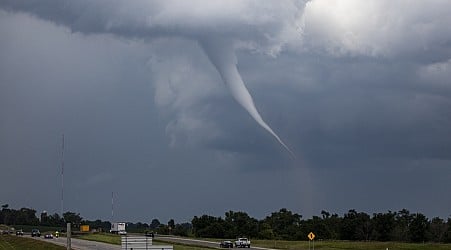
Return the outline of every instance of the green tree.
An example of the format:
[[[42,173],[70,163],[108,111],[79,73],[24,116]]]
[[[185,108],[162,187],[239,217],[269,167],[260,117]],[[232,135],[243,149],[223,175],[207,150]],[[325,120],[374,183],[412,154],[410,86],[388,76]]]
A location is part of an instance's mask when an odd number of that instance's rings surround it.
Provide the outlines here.
[[[421,213],[417,213],[412,216],[412,221],[409,227],[409,230],[411,241],[416,242],[422,242],[426,241],[426,235],[429,225],[428,219],[422,214]]]
[[[381,213],[373,214],[372,222],[374,239],[380,241],[389,241],[391,240],[392,232],[394,231],[395,225],[395,218],[396,214],[390,211],[387,213]]]
[[[0,210],[0,224],[7,224],[4,222],[6,214],[6,210],[7,210],[9,206],[8,204],[5,204],[1,206],[2,208],[2,210]]]
[[[10,225],[15,225],[15,222],[17,211],[13,209],[9,209],[8,206],[8,204],[6,204],[2,206],[2,214],[3,224]]]
[[[263,239],[271,239],[269,240],[275,239],[275,234],[273,230],[269,224],[261,221],[258,226],[259,227],[258,234],[258,238]]]
[[[47,219],[48,226],[59,227],[64,226],[64,220],[59,214],[55,213],[53,215],[49,215]]]
[[[342,218],[339,217],[337,213],[336,215],[335,213],[331,215],[329,213],[323,214],[322,212],[323,216],[323,222],[327,230],[328,239],[333,239],[337,240],[340,239],[340,226],[342,222]]]
[[[79,213],[76,213],[68,211],[63,214],[64,221],[68,223],[70,223],[75,227],[79,227],[82,220],[82,218]]]
[[[230,211],[225,213],[225,222],[224,226],[225,232],[225,238],[234,238],[238,236],[256,237],[258,234],[258,221],[255,219],[250,217],[247,213],[243,212],[238,212]]]
[[[370,236],[372,232],[370,216],[368,214],[361,212],[358,213],[355,209],[350,209],[344,216],[342,221],[340,235],[341,235],[341,239],[346,240],[365,240],[365,241],[369,240]]]
[[[316,216],[311,217],[313,218],[301,222],[302,234],[302,238],[303,240],[307,239],[307,236],[309,232],[314,232],[318,240],[319,239],[330,239],[331,237],[331,233],[329,229],[327,227],[326,223],[325,223],[327,219],[323,219],[322,217]]]
[[[15,224],[20,225],[37,225],[39,224],[39,220],[36,216],[36,210],[28,208],[22,208],[16,212]]]
[[[193,229],[194,233],[196,237],[202,237],[219,238],[223,238],[225,234],[225,229],[224,227],[225,223],[223,219],[207,215],[203,215],[200,217],[195,216],[192,221]]]
[[[407,209],[403,209],[396,213],[395,220],[395,226],[391,239],[397,241],[401,241],[405,242],[410,241],[410,237],[409,228],[412,221],[412,216],[408,210]]]
[[[444,242],[448,228],[448,227],[444,220],[438,217],[436,217],[431,220],[429,228],[429,234],[427,238],[432,241],[437,242]]]
[[[224,238],[225,233],[224,224],[222,220],[222,219],[219,218],[219,220],[198,231],[199,235],[199,236],[203,237],[212,238]]]
[[[181,236],[185,236],[183,237],[189,236],[190,233],[192,229],[192,225],[189,223],[183,223],[181,224],[177,224],[175,225],[175,229],[173,230],[173,234],[176,235]]]
[[[152,229],[157,229],[161,224],[159,220],[155,218],[155,219],[152,220],[149,226],[151,230]]]
[[[175,223],[174,219],[170,219],[168,222],[168,226],[169,234],[173,233],[172,232],[173,229],[174,231],[175,227]]]
[[[160,224],[158,228],[156,230],[158,234],[169,234],[169,227],[167,225],[161,224]]]
[[[284,239],[288,240],[294,238],[300,231],[301,220],[302,216],[298,214],[293,213],[285,208],[281,208],[278,212],[272,212],[271,216],[267,216],[263,221],[263,222],[269,225],[272,229],[274,233],[276,238]]]
[[[4,220],[3,209],[3,207],[1,211],[0,209],[0,224],[4,224]],[[4,206],[3,204],[2,207]]]
[[[444,238],[444,242],[447,243],[451,243],[451,217],[449,217],[446,224],[446,230]]]

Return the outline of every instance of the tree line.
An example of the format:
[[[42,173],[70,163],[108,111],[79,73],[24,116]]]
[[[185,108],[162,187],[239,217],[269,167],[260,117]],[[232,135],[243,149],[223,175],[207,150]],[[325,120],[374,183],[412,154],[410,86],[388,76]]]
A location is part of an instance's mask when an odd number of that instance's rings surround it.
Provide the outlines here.
[[[108,228],[108,231],[112,224],[109,222],[98,220],[93,221],[85,220],[81,217],[79,213],[72,212],[68,211],[61,216],[56,213],[52,214],[48,214],[45,212],[41,212],[39,219],[36,215],[36,210],[29,208],[25,208],[15,209],[9,208],[9,204],[3,204],[0,213],[0,224],[3,224],[12,226],[21,225],[38,226],[42,226],[58,228],[65,228],[67,222],[71,222],[74,227],[77,228],[82,224],[86,224],[93,228]]]
[[[375,213],[371,216],[364,212],[359,212],[353,209],[341,216],[323,210],[320,216],[314,216],[309,219],[302,219],[302,216],[283,208],[261,220],[254,219],[244,212],[226,212],[224,218],[205,215],[199,217],[195,216],[192,221],[193,232],[196,237],[219,238],[234,238],[238,236],[245,236],[258,239],[299,240],[307,240],[308,233],[313,231],[317,239],[331,240],[376,241],[429,242],[440,242],[451,243],[451,217],[446,221],[437,217],[430,219],[420,213],[410,213],[406,208],[397,212]]]
[[[320,216],[314,216],[308,219],[303,219],[301,215],[292,212],[285,208],[283,208],[260,220],[251,217],[245,212],[227,211],[224,217],[217,217],[208,215],[196,216],[190,222],[176,223],[172,218],[165,224],[154,218],[150,223],[127,223],[127,232],[140,232],[151,231],[161,234],[169,234],[183,236],[190,236],[206,238],[216,238],[231,239],[241,235],[256,239],[283,240],[307,240],[308,232],[315,232],[316,239],[331,240],[376,241],[427,242],[436,242],[451,243],[451,216],[446,220],[436,217],[429,219],[421,213],[410,213],[406,208],[397,212],[373,213],[372,215],[352,209],[340,216],[323,210]],[[5,203],[0,211],[0,223],[13,226],[20,225],[46,226],[64,228],[66,222],[71,222],[76,228],[82,225],[88,225],[93,229],[108,231],[111,227],[111,223],[107,221],[97,220],[92,221],[83,219],[79,213],[67,212],[60,216],[56,213],[49,215],[45,213],[40,213],[40,219],[36,215],[36,210],[30,208],[12,209]]]

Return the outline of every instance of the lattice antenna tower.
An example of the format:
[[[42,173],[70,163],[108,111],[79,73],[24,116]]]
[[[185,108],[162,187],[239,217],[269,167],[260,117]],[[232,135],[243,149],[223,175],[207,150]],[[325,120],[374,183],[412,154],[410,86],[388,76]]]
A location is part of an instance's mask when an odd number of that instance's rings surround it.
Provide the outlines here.
[[[65,147],[64,132],[62,135],[62,142],[61,159],[61,217],[63,217],[64,209],[64,145]]]

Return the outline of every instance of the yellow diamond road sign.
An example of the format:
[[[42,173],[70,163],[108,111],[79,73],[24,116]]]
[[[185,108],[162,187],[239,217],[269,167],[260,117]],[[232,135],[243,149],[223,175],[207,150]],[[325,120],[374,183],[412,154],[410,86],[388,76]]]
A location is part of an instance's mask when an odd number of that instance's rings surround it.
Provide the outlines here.
[[[315,236],[316,235],[312,232],[311,231],[308,235],[309,240],[312,240],[310,241],[314,240]]]

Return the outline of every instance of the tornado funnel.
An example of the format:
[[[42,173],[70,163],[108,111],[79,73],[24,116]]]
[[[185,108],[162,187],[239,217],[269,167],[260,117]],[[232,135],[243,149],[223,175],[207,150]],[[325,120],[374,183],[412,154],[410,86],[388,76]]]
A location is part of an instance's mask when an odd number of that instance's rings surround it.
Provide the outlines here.
[[[232,44],[224,41],[213,40],[202,40],[200,43],[208,57],[219,73],[224,83],[227,87],[234,98],[250,115],[257,123],[271,134],[294,158],[293,153],[280,138],[262,118],[257,110],[252,97],[246,87],[237,68],[237,61]]]

